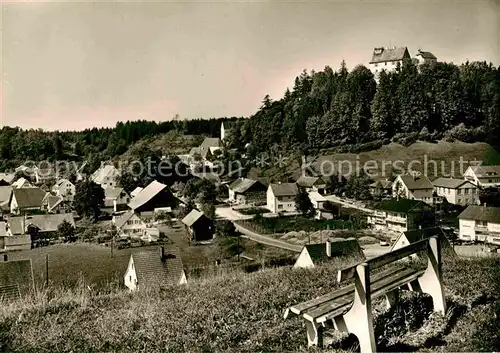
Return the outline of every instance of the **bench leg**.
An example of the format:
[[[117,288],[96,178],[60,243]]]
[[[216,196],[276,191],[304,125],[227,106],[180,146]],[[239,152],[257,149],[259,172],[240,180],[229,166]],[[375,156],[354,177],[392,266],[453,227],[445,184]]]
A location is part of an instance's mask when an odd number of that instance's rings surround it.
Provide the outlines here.
[[[389,292],[385,294],[386,300],[387,309],[389,309],[392,307],[396,306],[399,300],[399,290],[397,289],[394,290]]]
[[[306,320],[305,319],[306,326],[308,343],[308,347],[314,346],[323,347],[323,327],[321,324],[310,322],[312,321]]]
[[[444,295],[444,290],[442,282],[440,254],[440,249],[437,238],[433,237],[428,240],[430,241],[428,254],[428,265],[426,270],[422,276],[417,280],[421,291],[430,295],[433,300],[434,311],[445,314],[446,310],[446,305]]]
[[[371,301],[371,296],[369,280],[367,273],[367,265],[364,264],[357,267],[357,275],[355,281],[355,292],[353,305],[349,311],[343,316],[343,320],[335,320],[335,324],[339,329],[342,328],[346,331],[355,335],[359,341],[361,353],[376,353],[376,347],[374,334]]]

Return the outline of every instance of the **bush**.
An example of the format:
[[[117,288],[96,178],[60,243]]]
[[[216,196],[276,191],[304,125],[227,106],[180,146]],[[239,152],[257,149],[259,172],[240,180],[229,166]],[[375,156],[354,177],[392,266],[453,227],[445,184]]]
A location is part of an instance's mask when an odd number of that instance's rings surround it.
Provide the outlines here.
[[[471,143],[483,141],[486,139],[486,132],[483,126],[474,128],[468,128],[462,123],[454,127],[446,132],[445,132],[444,136],[446,141],[451,142],[457,140],[468,143]]]
[[[395,135],[392,139],[392,142],[401,144],[402,145],[406,147],[407,147],[416,142],[419,138],[420,133],[418,132],[413,132],[411,133],[399,133]]]

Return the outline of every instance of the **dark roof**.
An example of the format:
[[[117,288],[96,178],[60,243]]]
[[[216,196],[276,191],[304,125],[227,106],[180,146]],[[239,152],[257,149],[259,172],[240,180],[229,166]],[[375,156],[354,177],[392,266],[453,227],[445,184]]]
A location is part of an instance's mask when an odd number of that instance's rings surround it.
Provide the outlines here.
[[[34,289],[33,273],[31,259],[27,259],[23,260],[16,260],[4,262],[0,262],[0,297],[7,294],[10,298],[15,291],[13,291],[13,286],[17,286],[19,291],[18,298],[19,295],[24,295],[32,293]]]
[[[392,186],[392,182],[388,180],[382,179],[384,180],[378,180],[369,185],[371,186],[370,187],[380,188],[385,189],[390,189]]]
[[[121,187],[109,187],[105,189],[104,188],[105,194],[105,198],[108,199],[113,199],[111,200],[117,199],[124,193],[126,194],[125,190]]]
[[[410,245],[421,240],[427,239],[433,236],[438,236],[441,248],[443,249],[452,250],[452,247],[448,239],[440,227],[429,227],[431,228],[426,228],[407,231],[402,233],[398,238],[391,249],[391,252],[399,240],[400,238],[404,236],[408,241]]]
[[[463,219],[481,221],[487,221],[491,222],[500,223],[500,207],[489,207],[474,205],[470,205],[459,215],[459,219]]]
[[[214,138],[206,137],[200,146],[201,149],[207,149],[211,147],[222,147],[222,140],[221,142],[220,138]]]
[[[65,220],[71,224],[71,225],[75,226],[74,218],[72,213],[62,213],[58,214],[52,214],[36,215],[26,216],[21,216],[9,217],[7,221],[12,234],[22,234],[22,225],[24,219],[25,227],[31,224],[35,226],[43,232],[52,232],[57,231],[58,226]]]
[[[416,56],[420,56],[425,59],[437,59],[435,55],[434,56],[431,52],[425,51],[423,51],[419,50],[416,55]]]
[[[432,183],[433,185],[437,187],[444,187],[454,189],[459,187],[464,184],[469,182],[466,180],[462,179],[446,178],[443,177],[435,179]]]
[[[44,198],[47,193],[41,189],[37,187],[32,188],[19,188],[13,190],[13,197],[15,196],[19,208],[41,207]]]
[[[433,185],[430,181],[426,176],[420,176],[414,177],[410,175],[402,175],[398,176],[400,177],[406,186],[409,190],[426,189],[433,189]]]
[[[410,57],[406,47],[394,47],[392,48],[374,48],[372,59],[370,63],[388,62],[395,61],[399,61]]]
[[[385,211],[404,213],[409,213],[413,209],[422,204],[422,201],[412,200],[403,198],[399,199],[399,200],[395,198],[387,200],[381,200],[374,208]]]
[[[239,178],[232,182],[228,187],[236,193],[244,193],[257,183],[262,184],[263,187],[266,186],[259,182],[261,181],[259,181],[245,178]]]
[[[132,199],[128,205],[130,208],[134,210],[142,206],[148,202],[159,193],[165,189],[167,185],[157,182],[159,181],[154,180],[142,190]]]
[[[325,182],[319,177],[305,176],[301,176],[297,179],[297,183],[299,186],[306,187],[311,187],[316,184],[318,183],[320,184],[324,184]]]
[[[500,175],[500,165],[489,165],[491,166],[485,165],[481,165],[479,166],[474,166],[470,167],[475,174],[478,178],[482,178],[490,176],[495,176]]]
[[[297,195],[299,191],[298,190],[297,184],[293,183],[281,183],[279,184],[270,184],[269,186],[273,192],[274,196],[293,196]]]
[[[203,213],[195,209],[192,209],[189,214],[185,216],[182,220],[183,223],[189,227],[190,227],[201,218],[204,217],[206,217]]]
[[[181,279],[184,272],[179,250],[173,246],[164,246],[165,252],[165,261],[162,261],[161,256],[161,248],[155,248],[134,253],[131,256],[133,260],[139,286],[144,286],[148,287],[174,284],[178,284]]]
[[[321,262],[329,259],[337,257],[354,256],[364,256],[361,248],[358,243],[356,239],[352,238],[346,239],[334,239],[336,238],[330,240],[331,244],[331,257],[328,257],[326,251],[326,243],[314,244],[310,244],[303,246],[306,248],[313,263]]]

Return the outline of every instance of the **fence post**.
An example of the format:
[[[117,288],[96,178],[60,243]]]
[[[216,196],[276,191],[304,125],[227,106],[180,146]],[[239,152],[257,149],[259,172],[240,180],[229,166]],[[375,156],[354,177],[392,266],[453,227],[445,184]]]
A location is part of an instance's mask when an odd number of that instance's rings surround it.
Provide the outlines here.
[[[49,284],[49,276],[48,261],[48,254],[46,254],[46,284],[47,288]]]

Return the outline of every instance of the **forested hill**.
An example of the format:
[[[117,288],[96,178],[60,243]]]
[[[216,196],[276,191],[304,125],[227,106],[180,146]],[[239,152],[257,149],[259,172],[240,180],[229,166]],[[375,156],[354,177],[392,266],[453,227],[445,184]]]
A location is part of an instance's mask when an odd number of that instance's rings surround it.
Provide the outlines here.
[[[434,66],[422,66],[418,68],[409,61],[393,73],[381,74],[378,86],[370,70],[363,66],[358,66],[349,73],[344,63],[336,73],[328,66],[321,72],[304,72],[296,78],[293,89],[286,91],[282,99],[273,102],[269,96],[264,97],[263,105],[242,130],[242,139],[251,141],[257,150],[266,150],[271,146],[313,152],[319,149],[349,144],[359,144],[376,141],[395,140],[409,138],[414,140],[420,136],[424,139],[460,139],[467,142],[478,141],[498,141],[497,137],[500,132],[500,69],[484,62],[465,63],[459,66],[448,63],[439,63]]]
[[[24,130],[11,127],[3,127],[0,131],[0,169],[3,170],[15,167],[26,161],[38,161],[47,160],[51,161],[72,159],[76,160],[89,159],[97,161],[109,159],[124,153],[136,142],[144,138],[153,137],[173,131],[177,131],[182,134],[189,135],[200,135],[219,136],[221,121],[235,121],[242,118],[222,118],[183,120],[178,119],[159,123],[152,121],[141,120],[130,122],[118,122],[114,128],[95,128],[82,131],[60,132],[50,132],[39,129]]]

